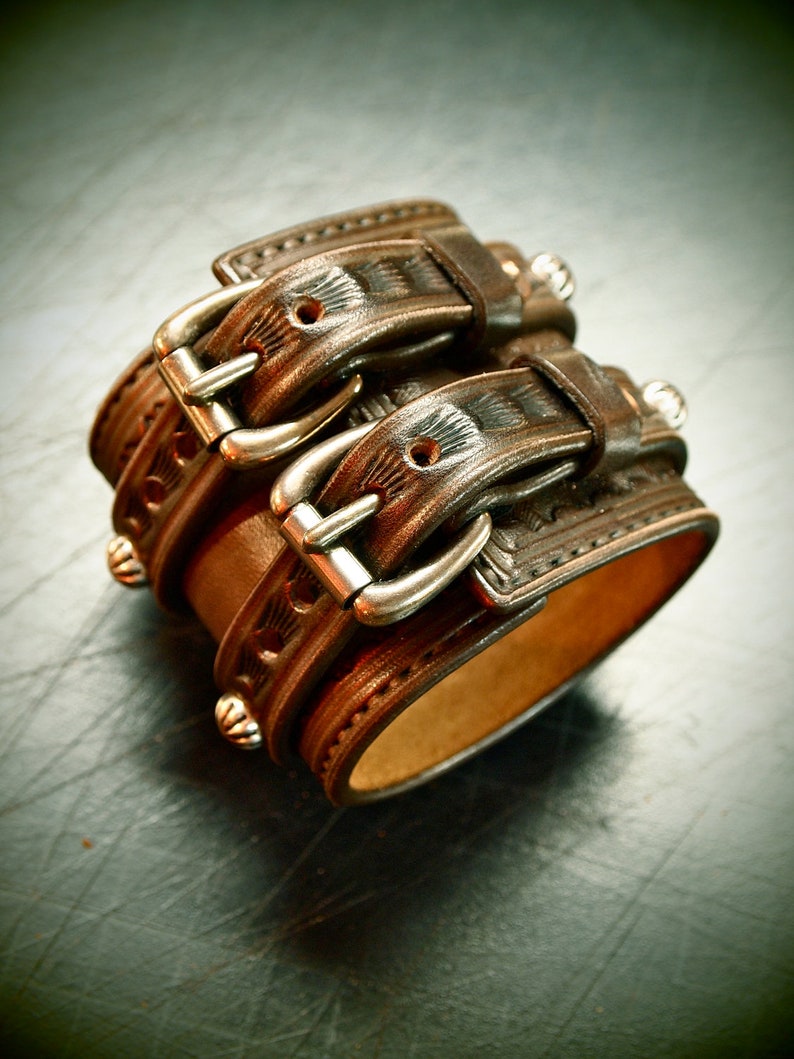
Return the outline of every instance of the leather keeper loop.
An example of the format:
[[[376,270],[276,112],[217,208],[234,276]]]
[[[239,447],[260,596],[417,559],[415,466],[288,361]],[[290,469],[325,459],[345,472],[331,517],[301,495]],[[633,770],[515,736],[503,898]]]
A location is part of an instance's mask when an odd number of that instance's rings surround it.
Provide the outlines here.
[[[636,404],[629,401],[620,386],[598,365],[575,349],[556,350],[545,355],[536,351],[521,354],[522,344],[518,341],[511,344],[510,349],[550,381],[579,413],[592,432],[595,443],[579,471],[580,476],[591,474],[605,475],[632,464],[636,458],[640,441],[641,423]]]
[[[463,225],[438,229],[425,237],[425,243],[433,256],[461,290],[474,309],[474,325],[466,342],[472,347],[500,344],[517,331],[522,323],[523,300],[520,292],[491,251],[476,240]]]

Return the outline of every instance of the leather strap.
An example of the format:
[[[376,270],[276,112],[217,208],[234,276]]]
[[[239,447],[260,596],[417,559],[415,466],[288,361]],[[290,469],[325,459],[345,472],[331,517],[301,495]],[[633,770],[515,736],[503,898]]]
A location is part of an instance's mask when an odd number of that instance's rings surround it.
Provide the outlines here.
[[[148,574],[160,603],[172,607],[186,600],[219,643],[215,679],[223,692],[216,715],[224,735],[245,747],[264,742],[275,761],[302,756],[338,805],[372,801],[425,781],[510,731],[552,700],[649,617],[691,574],[716,540],[718,521],[681,479],[687,454],[680,436],[621,370],[600,368],[573,347],[574,318],[548,282],[508,244],[480,245],[443,204],[416,201],[351,212],[245,245],[217,259],[214,270],[224,283],[249,293],[214,316],[206,335],[170,324],[119,381],[97,416],[91,443],[93,460],[115,488],[114,526],[124,536],[111,553],[118,578],[130,584]],[[246,374],[218,421],[258,430],[309,408],[358,371],[366,383],[345,414],[312,441],[245,472],[229,469],[236,433],[215,437],[212,393],[206,433],[181,388],[199,364],[199,391],[209,368]],[[490,536],[443,580],[436,574],[437,560],[490,520]],[[304,466],[325,466],[328,451],[336,454],[318,486],[295,506],[285,485]],[[299,506],[320,523],[333,514],[339,540],[313,545],[293,525]],[[367,584],[342,593],[325,571],[337,562],[352,562]],[[187,333],[185,350],[176,350],[177,384],[157,360],[172,357],[165,336]],[[381,600],[407,583],[410,606],[383,614]]]
[[[419,200],[337,215],[234,250],[215,261],[215,271],[226,283],[260,278],[263,282],[234,306],[199,345],[206,367],[227,363],[246,354],[257,353],[261,363],[237,394],[238,415],[252,429],[286,418],[303,399],[356,372],[364,372],[370,395],[378,393],[383,372],[399,373],[439,358],[473,362],[477,352],[524,330],[553,327],[572,339],[576,326],[570,310],[527,267],[518,250],[499,243],[496,255],[475,240],[446,205]],[[116,531],[127,539],[161,604],[171,609],[182,606],[181,579],[185,561],[217,509],[272,480],[273,467],[261,465],[241,476],[199,442],[181,407],[158,376],[155,356],[139,361],[133,378],[124,375],[98,415],[90,443],[94,459],[117,490],[112,519]],[[499,263],[510,259],[510,273]]]

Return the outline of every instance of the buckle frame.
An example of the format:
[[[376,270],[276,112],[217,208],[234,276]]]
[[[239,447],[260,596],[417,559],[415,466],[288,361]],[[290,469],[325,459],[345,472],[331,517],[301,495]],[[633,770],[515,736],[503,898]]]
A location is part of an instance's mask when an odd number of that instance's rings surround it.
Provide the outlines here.
[[[279,521],[282,536],[324,586],[341,608],[351,610],[362,624],[376,626],[391,624],[413,614],[436,596],[472,563],[490,537],[492,522],[489,512],[480,513],[436,556],[419,567],[391,579],[377,581],[349,547],[338,543],[340,536],[374,515],[381,507],[381,498],[373,493],[365,494],[325,518],[308,498],[343,456],[380,421],[372,420],[319,443],[298,458],[276,479],[271,492],[271,509]]]
[[[260,356],[254,351],[206,369],[194,349],[195,342],[210,329],[218,324],[235,304],[262,284],[263,280],[258,277],[217,289],[189,303],[167,318],[155,333],[152,344],[158,359],[159,373],[186,417],[207,448],[218,450],[225,463],[236,469],[247,470],[276,459],[296,448],[350,406],[363,389],[363,378],[358,374],[351,376],[334,395],[304,415],[290,421],[257,428],[245,427],[226,402],[219,397],[226,389],[250,376],[260,365]]]

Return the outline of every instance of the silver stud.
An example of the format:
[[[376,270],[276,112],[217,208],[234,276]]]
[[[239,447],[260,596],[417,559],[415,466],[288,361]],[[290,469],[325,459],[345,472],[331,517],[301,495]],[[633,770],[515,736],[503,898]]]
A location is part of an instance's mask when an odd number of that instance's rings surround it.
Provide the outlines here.
[[[243,749],[258,749],[262,743],[262,734],[259,724],[253,717],[246,701],[240,696],[234,693],[226,693],[218,699],[215,710],[215,719],[220,732],[228,741]]]
[[[537,278],[544,282],[560,300],[569,300],[575,291],[575,282],[572,272],[565,262],[557,255],[549,253],[541,253],[534,256],[528,263],[529,271]]]
[[[112,575],[118,582],[131,587],[137,587],[148,584],[148,580],[145,568],[132,541],[124,536],[117,536],[108,543],[106,553],[108,567]]]
[[[654,380],[645,384],[642,390],[642,396],[645,402],[665,419],[670,427],[674,429],[680,429],[686,422],[688,411],[685,399],[679,390],[671,383],[661,380]]]

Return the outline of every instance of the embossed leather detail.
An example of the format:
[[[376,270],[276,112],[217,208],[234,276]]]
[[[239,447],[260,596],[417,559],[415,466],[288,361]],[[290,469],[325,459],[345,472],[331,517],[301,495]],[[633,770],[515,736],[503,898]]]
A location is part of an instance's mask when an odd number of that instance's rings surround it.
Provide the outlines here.
[[[279,271],[234,307],[207,342],[205,351],[211,362],[220,362],[246,351],[257,351],[263,361],[244,389],[240,405],[247,423],[266,424],[280,417],[318,384],[360,369],[386,370],[403,366],[449,346],[457,334],[473,321],[473,309],[415,239],[358,244],[319,255]],[[367,283],[367,269],[379,265],[384,270],[375,289]],[[321,299],[323,291],[331,295],[329,302]]]

